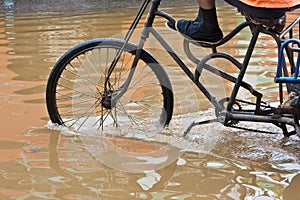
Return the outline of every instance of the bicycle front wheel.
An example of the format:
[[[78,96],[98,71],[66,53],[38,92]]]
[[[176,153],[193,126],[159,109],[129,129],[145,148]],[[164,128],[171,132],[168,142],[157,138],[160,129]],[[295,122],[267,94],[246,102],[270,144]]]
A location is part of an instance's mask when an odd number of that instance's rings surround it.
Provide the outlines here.
[[[46,100],[49,115],[52,122],[68,127],[75,131],[89,131],[93,130],[110,132],[115,130],[120,131],[136,129],[145,131],[155,127],[162,127],[167,125],[171,120],[173,109],[173,94],[171,84],[166,72],[163,68],[150,54],[143,50],[129,86],[125,93],[114,102],[109,104],[104,99],[104,86],[108,70],[116,55],[124,44],[124,40],[99,38],[85,42],[74,47],[64,54],[57,62],[52,70],[47,83]],[[110,96],[112,96],[120,90],[127,78],[133,62],[137,48],[135,44],[127,44],[110,77],[108,83]]]

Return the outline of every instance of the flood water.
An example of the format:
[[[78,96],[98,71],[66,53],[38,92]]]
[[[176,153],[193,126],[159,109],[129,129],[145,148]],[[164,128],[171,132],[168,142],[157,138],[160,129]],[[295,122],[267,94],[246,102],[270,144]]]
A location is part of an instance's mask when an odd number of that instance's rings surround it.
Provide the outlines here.
[[[207,126],[195,127],[187,137],[183,138],[182,133],[192,121],[214,117],[212,107],[191,84],[153,41],[147,46],[166,68],[174,85],[176,104],[174,120],[168,129],[159,133],[142,135],[134,130],[128,130],[128,135],[114,138],[99,135],[74,133],[50,123],[45,104],[45,89],[50,70],[58,58],[71,47],[86,40],[98,37],[122,37],[136,13],[136,8],[128,8],[72,13],[36,13],[23,15],[9,12],[0,16],[0,114],[1,118],[0,151],[0,199],[300,199],[299,187],[300,183],[300,139],[295,135],[287,139],[281,134],[272,135],[226,128],[218,124],[211,124]],[[249,69],[246,79],[265,94],[265,100],[278,101],[277,89],[273,81],[276,65],[276,50],[272,41],[268,36],[262,35]],[[227,5],[219,5],[218,12],[223,33],[227,33],[244,19],[235,9]],[[250,36],[247,31],[222,48],[240,59],[244,55]],[[164,20],[158,20],[156,24],[161,34],[165,36],[179,54],[192,67],[181,49],[182,39],[178,34],[164,28]],[[163,10],[170,12],[176,19],[187,18],[186,13],[197,13],[193,6],[168,7],[164,5]],[[143,156],[155,167],[151,169],[139,163],[129,162],[127,158]],[[226,93],[228,85],[219,87],[214,81],[211,87],[217,89],[217,94]],[[251,127],[273,130],[271,125],[247,124]],[[288,15],[288,23],[300,15],[298,11]],[[115,144],[109,155],[101,151],[111,144]],[[207,51],[195,46],[197,52],[204,55]],[[154,160],[165,159],[161,167]],[[122,167],[124,163],[128,163],[127,168]],[[137,40],[134,36],[133,42]]]

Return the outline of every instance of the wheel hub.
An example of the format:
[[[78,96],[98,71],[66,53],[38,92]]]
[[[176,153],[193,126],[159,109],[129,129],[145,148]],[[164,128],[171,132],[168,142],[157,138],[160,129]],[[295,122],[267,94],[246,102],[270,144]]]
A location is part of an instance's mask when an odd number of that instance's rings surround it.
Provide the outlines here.
[[[102,97],[101,101],[102,107],[106,108],[107,109],[111,109],[115,107],[116,103],[113,101],[112,100],[112,96],[113,92],[114,91],[110,90],[109,91],[103,94]]]

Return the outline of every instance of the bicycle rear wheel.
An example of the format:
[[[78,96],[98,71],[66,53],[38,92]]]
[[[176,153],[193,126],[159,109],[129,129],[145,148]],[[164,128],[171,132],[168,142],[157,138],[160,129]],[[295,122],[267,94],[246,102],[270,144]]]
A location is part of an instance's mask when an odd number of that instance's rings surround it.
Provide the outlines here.
[[[172,117],[173,107],[173,94],[171,84],[166,72],[162,67],[150,54],[143,50],[135,72],[128,88],[124,94],[115,102],[110,104],[104,103],[103,99],[104,95],[104,83],[107,76],[107,72],[119,49],[123,47],[124,41],[117,39],[99,38],[85,42],[74,47],[64,54],[57,62],[52,70],[47,83],[46,100],[49,115],[52,122],[65,126],[77,132],[94,130],[103,132],[122,131],[128,131],[133,129],[148,130],[154,127],[164,127],[169,123]],[[136,45],[129,43],[126,46],[109,80],[109,91],[111,96],[118,92],[128,76],[137,49]]]

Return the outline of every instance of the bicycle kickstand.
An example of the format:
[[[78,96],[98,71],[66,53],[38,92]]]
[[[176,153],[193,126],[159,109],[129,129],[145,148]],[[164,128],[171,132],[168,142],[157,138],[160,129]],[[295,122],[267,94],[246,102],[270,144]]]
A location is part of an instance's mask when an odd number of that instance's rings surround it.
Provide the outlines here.
[[[219,119],[216,118],[216,119],[207,120],[198,122],[192,122],[188,128],[187,127],[186,131],[184,131],[183,137],[185,137],[191,130],[194,126],[206,124],[215,122],[219,122]]]

